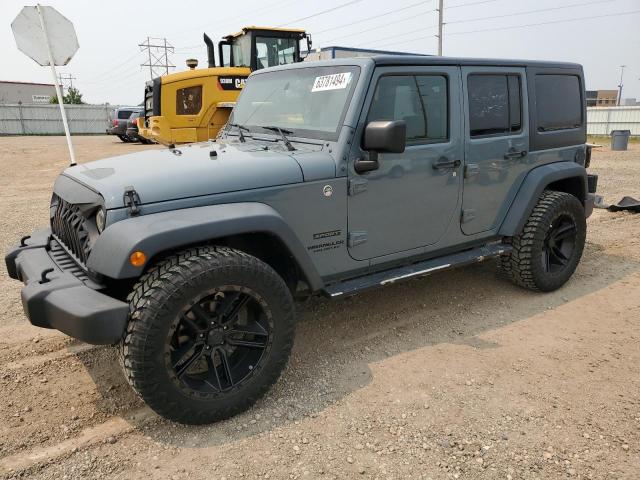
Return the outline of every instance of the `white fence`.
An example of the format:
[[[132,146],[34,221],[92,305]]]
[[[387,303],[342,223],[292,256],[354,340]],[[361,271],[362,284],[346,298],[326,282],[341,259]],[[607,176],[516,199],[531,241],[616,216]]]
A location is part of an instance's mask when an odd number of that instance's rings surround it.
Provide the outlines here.
[[[609,135],[612,130],[630,130],[632,135],[640,135],[640,106],[623,106],[615,107],[587,107],[587,133],[593,135]]]
[[[0,135],[62,135],[64,132],[58,105],[36,105],[0,104]],[[640,106],[622,106],[618,107],[587,107],[587,128],[588,134],[597,135],[609,135],[612,130],[630,130],[632,135],[640,135]],[[65,105],[72,134],[104,134],[112,119],[112,111],[119,106],[113,105]]]
[[[38,105],[0,104],[0,135],[64,135],[64,130],[58,105]],[[65,105],[71,134],[104,134],[112,118],[113,110],[119,106],[112,105]]]

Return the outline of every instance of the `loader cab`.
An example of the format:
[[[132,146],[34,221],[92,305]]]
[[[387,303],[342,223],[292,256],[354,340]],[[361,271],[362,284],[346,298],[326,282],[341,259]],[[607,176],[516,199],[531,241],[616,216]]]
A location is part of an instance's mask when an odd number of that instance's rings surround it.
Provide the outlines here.
[[[310,52],[311,44],[311,37],[304,30],[294,29],[289,30],[285,29],[250,27],[245,27],[239,32],[225,37],[218,44],[220,64],[224,67],[248,67],[253,71],[269,67],[294,63],[302,61],[300,50],[300,40],[306,40],[306,50]]]

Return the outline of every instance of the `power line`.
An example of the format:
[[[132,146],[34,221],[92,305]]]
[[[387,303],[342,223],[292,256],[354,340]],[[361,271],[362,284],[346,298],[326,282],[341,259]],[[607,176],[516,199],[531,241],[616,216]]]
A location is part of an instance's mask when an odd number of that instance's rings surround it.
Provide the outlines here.
[[[277,25],[277,27],[283,27],[295,23],[306,20],[332,12],[363,1],[364,0],[352,0],[350,1],[331,8],[318,12],[314,14],[299,18],[288,22],[283,24]]]
[[[383,41],[391,38],[395,38],[413,34],[419,32],[423,32],[427,30],[434,30],[438,28],[438,25],[431,25],[426,27],[422,27],[418,29],[405,32],[401,34],[395,35],[381,39]],[[401,43],[413,40],[411,39],[405,39],[395,43]],[[417,40],[431,37],[431,35],[424,37],[416,37],[415,39]],[[380,46],[391,45],[387,43],[383,45],[377,45]],[[375,48],[377,48],[375,41],[374,43]]]
[[[481,0],[479,1],[471,2],[467,3],[449,6],[444,8],[445,10],[448,9],[462,8],[464,7],[477,5],[481,4],[492,3],[500,0]]]
[[[388,15],[413,8],[417,6],[421,6],[426,4],[425,0],[418,2],[414,3],[401,8],[394,9],[383,13],[368,17],[352,22],[336,26],[326,29],[314,32],[314,36],[320,34],[330,31],[346,27],[351,27],[351,26]]]
[[[520,25],[475,30],[449,33],[446,35],[462,35],[474,33],[503,30],[507,30],[521,28],[526,28],[544,25],[573,22],[584,20],[620,16],[640,13],[640,10],[633,10],[635,11],[630,11],[611,14],[606,14],[573,18],[569,19],[551,21]]]
[[[508,30],[522,28],[527,28],[545,25],[571,22],[594,19],[635,14],[640,13],[640,10],[634,10],[632,11],[622,12],[618,13],[589,16],[560,20],[512,26],[491,28],[467,31],[453,32],[446,34],[449,35],[463,35],[475,33],[494,31]],[[410,39],[378,45],[376,48],[380,47],[389,46],[410,41],[432,38],[432,35],[416,37]],[[396,38],[395,37],[386,37],[389,38]]]
[[[335,41],[369,32],[377,29],[386,27],[417,18],[415,13],[414,15],[400,19],[391,22],[387,22],[381,25],[377,25],[373,27],[363,30],[345,35],[333,38],[325,43],[332,43]],[[434,12],[436,9],[432,9],[421,13],[427,13]]]
[[[142,52],[147,52],[148,56],[148,62],[139,65],[143,67],[149,67],[150,79],[163,75],[162,70],[164,70],[164,74],[169,74],[169,68],[175,68],[175,65],[171,64],[168,54],[170,53],[174,53],[174,47],[169,44],[165,38],[155,38],[147,37],[146,42],[139,44]],[[158,43],[154,44],[150,42],[157,41]]]
[[[616,0],[597,0],[593,1],[580,3],[561,6],[518,12],[507,14],[467,19],[446,22],[446,25],[475,22],[487,20],[518,16],[564,9],[603,3],[609,3]]]

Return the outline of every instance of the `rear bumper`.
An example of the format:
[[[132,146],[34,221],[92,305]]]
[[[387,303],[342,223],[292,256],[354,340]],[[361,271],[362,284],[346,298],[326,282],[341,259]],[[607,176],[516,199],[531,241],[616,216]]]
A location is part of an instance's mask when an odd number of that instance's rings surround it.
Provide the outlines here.
[[[125,135],[126,133],[126,126],[122,126],[118,125],[119,126],[114,126],[107,129],[107,134],[116,135],[120,136],[121,135]]]
[[[128,304],[97,291],[68,270],[61,268],[50,255],[49,241],[51,236],[50,229],[36,231],[25,241],[25,245],[13,248],[6,255],[5,260],[9,277],[22,281],[25,285],[21,292],[23,308],[28,319],[34,326],[56,329],[70,336],[91,344],[116,344],[121,338],[125,329],[128,316]],[[43,278],[43,273],[46,269],[50,271]]]

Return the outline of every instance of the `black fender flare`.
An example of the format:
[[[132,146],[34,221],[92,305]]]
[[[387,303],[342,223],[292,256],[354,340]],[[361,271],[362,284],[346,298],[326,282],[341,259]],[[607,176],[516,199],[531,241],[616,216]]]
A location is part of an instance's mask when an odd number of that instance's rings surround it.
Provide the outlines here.
[[[585,200],[587,192],[587,171],[582,165],[572,162],[557,162],[536,167],[529,172],[522,183],[498,231],[500,236],[513,236],[521,232],[529,216],[533,210],[544,190],[552,183],[571,178],[579,178],[583,184],[580,201],[585,205]]]
[[[299,267],[313,291],[319,290],[325,285],[301,242],[289,226],[276,210],[266,204],[251,202],[242,202],[189,208],[134,217],[119,221],[107,227],[94,243],[86,265],[90,270],[114,279],[136,278],[142,274],[144,267],[133,267],[128,260],[133,251],[143,251],[149,260],[161,252],[186,246],[210,241],[227,236],[248,233],[268,233],[278,238],[287,248]]]

